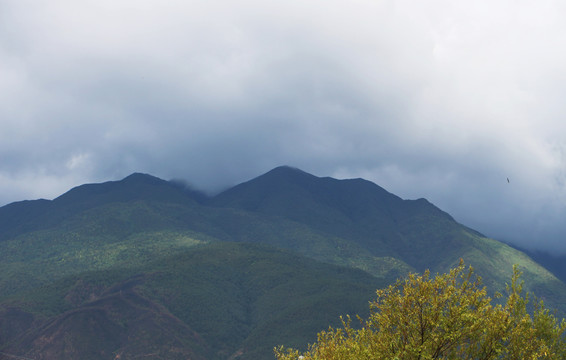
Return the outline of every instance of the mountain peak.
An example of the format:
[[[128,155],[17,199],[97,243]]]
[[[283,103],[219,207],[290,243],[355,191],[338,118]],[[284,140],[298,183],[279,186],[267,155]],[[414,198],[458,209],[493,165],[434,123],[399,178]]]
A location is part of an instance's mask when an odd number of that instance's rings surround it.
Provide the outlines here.
[[[286,166],[281,166],[277,167],[258,177],[255,179],[270,178],[293,179],[317,179],[317,177],[302,170],[298,168],[290,166],[284,165]]]
[[[247,182],[238,185],[216,196],[212,202],[218,206],[242,208],[246,210],[261,211],[279,215],[286,214],[294,214],[293,218],[311,217],[321,211],[320,217],[326,217],[326,209],[331,208],[335,211],[349,213],[355,209],[360,213],[366,210],[369,203],[374,200],[380,202],[400,201],[402,200],[372,182],[361,179],[338,180],[330,177],[318,177],[291,166],[280,166],[266,173]]]
[[[121,180],[121,182],[130,183],[140,183],[157,185],[166,183],[168,182],[152,175],[144,173],[135,172]]]
[[[189,201],[189,196],[176,186],[169,182],[148,174],[140,173],[134,173],[121,180],[101,183],[81,185],[72,189],[54,200],[55,203],[61,205],[68,204],[74,206],[90,207],[112,202],[123,202],[141,200],[149,200],[181,202]]]
[[[306,174],[311,175],[296,167],[291,166],[287,165],[283,165],[275,168],[266,173],[269,174],[271,173],[276,174]]]

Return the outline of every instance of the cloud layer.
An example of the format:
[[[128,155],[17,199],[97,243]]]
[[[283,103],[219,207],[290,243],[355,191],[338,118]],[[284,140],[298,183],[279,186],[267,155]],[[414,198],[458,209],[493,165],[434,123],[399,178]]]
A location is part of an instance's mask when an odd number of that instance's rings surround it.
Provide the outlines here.
[[[364,177],[405,198],[426,197],[461,222],[491,236],[525,246],[566,251],[566,125],[563,101],[566,94],[566,5],[559,1],[418,1],[414,0],[232,1],[49,1],[8,0],[0,4],[0,204],[23,199],[55,196],[77,184],[121,178],[137,170],[165,178],[183,179],[212,192],[255,176],[278,165],[289,164],[321,176]]]

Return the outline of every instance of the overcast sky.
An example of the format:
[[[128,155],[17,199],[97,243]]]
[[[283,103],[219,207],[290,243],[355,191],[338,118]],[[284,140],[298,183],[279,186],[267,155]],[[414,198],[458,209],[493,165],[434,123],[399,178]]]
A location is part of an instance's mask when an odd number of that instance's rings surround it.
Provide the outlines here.
[[[133,172],[146,172],[165,179],[184,179],[198,188],[212,192],[249,179],[280,165],[292,165],[319,176],[343,178],[363,177],[408,200],[424,197],[465,224],[491,237],[529,247],[566,251],[566,2],[557,0],[368,0],[240,0],[166,0],[0,0],[0,205],[22,199],[53,198],[79,184],[120,179]]]

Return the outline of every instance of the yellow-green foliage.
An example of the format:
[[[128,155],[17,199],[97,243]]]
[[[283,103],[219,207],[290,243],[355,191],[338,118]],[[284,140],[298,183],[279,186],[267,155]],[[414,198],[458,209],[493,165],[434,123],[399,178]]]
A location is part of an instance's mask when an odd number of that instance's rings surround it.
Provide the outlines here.
[[[308,352],[301,354],[298,350],[281,347],[275,349],[276,359],[281,360],[303,360],[427,359],[566,359],[566,345],[564,337],[566,321],[559,322],[539,301],[532,306],[532,312],[528,311],[529,295],[522,295],[522,284],[519,280],[520,273],[516,268],[507,289],[508,297],[503,304],[494,304],[471,267],[467,270],[462,262],[448,273],[431,277],[428,271],[422,275],[412,274],[385,289],[377,291],[377,299],[370,303],[370,314],[367,320],[360,319],[361,327],[353,329],[349,316],[342,320],[342,328],[328,330],[318,334],[318,342],[309,346]]]

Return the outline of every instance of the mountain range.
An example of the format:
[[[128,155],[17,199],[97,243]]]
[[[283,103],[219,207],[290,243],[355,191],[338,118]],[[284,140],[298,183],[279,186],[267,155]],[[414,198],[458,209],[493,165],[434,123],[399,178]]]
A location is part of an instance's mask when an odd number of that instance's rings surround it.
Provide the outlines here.
[[[460,259],[473,266],[489,290],[504,292],[515,263],[522,271],[526,289],[544,300],[546,305],[563,314],[566,310],[566,284],[524,252],[493,239],[463,225],[425,199],[405,200],[364,179],[340,180],[312,175],[295,168],[283,166],[210,197],[180,184],[137,173],[118,181],[78,186],[55,199],[16,202],[0,208],[0,359],[136,359],[271,359],[273,347],[281,344],[303,349],[322,330],[339,324],[339,315],[367,314],[367,302],[373,298],[376,290],[411,272],[444,272],[458,264]]]

